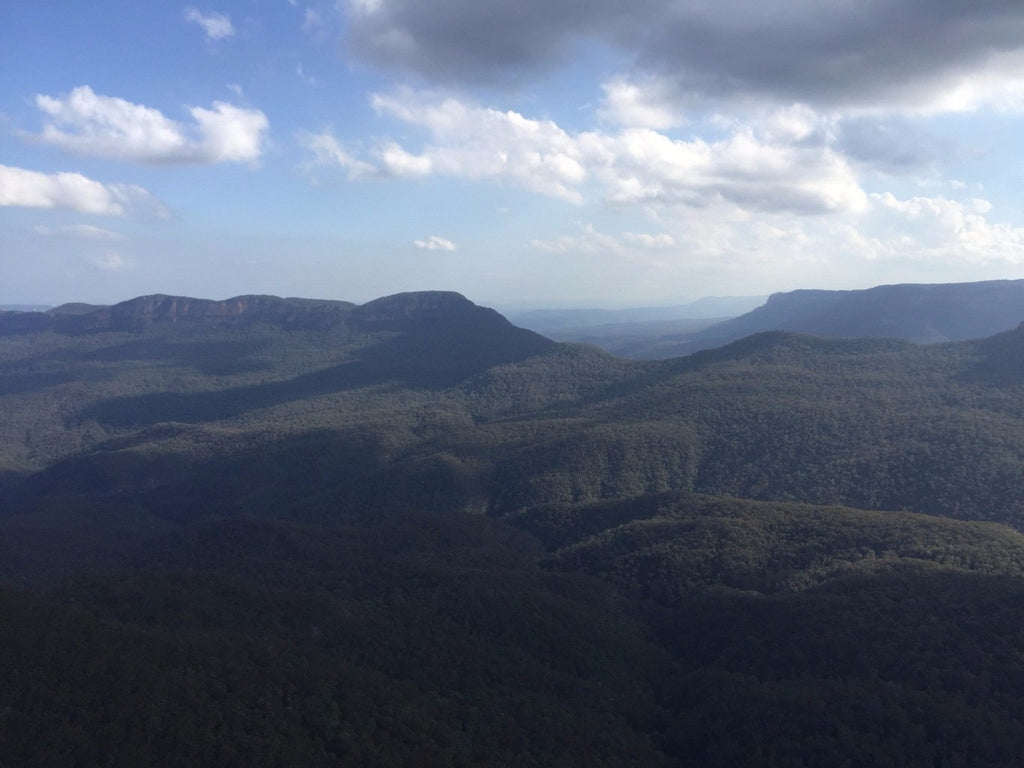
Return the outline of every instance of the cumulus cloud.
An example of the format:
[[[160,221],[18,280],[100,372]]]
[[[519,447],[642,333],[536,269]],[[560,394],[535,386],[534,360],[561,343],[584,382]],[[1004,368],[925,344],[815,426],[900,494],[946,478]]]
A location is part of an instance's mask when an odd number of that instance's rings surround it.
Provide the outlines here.
[[[48,174],[21,168],[0,165],[0,206],[12,206],[42,208],[65,208],[88,214],[111,216],[122,216],[130,207],[141,204],[164,210],[146,190],[138,186],[121,184],[104,184],[77,173],[68,172]]]
[[[685,141],[672,139],[655,131],[635,129],[613,136],[590,134],[582,138],[591,153],[605,161],[596,169],[604,181],[609,200],[621,203],[681,203],[699,208],[721,199],[748,209],[763,211],[792,211],[804,213],[826,213],[862,208],[866,199],[856,175],[842,156],[829,147],[766,141],[750,128],[744,128],[721,140],[710,142],[700,139]]]
[[[900,258],[938,262],[949,261],[988,263],[1024,264],[1024,228],[988,220],[993,206],[987,200],[976,198],[961,201],[942,197],[916,196],[902,200],[889,192],[871,195],[872,216],[861,224],[861,232],[849,236],[861,256],[870,260]]]
[[[700,208],[722,199],[755,210],[821,213],[858,209],[866,202],[853,169],[827,142],[808,140],[807,130],[759,130],[748,125],[735,126],[731,134],[719,141],[679,140],[647,128],[628,128],[613,134],[595,130],[571,134],[551,120],[536,120],[514,112],[474,106],[458,100],[405,91],[395,94],[373,96],[373,106],[381,113],[426,130],[430,140],[421,148],[410,149],[390,140],[381,144],[364,159],[357,159],[328,135],[321,135],[311,147],[317,162],[347,168],[350,176],[420,177],[433,175],[507,183],[578,205],[594,193],[615,204],[683,204]]]
[[[195,157],[201,162],[241,162],[255,160],[261,155],[268,123],[266,116],[261,111],[244,109],[222,102],[215,102],[212,109],[194,107],[189,110],[198,127],[198,131],[201,138],[192,148]]]
[[[170,119],[157,110],[119,98],[96,94],[89,86],[79,86],[63,97],[36,96],[36,106],[49,117],[49,121],[34,139],[73,153],[148,164],[241,162],[257,160],[262,153],[269,124],[265,115],[259,110],[245,109],[217,100],[211,108],[193,107],[189,109],[194,123],[187,125]]]
[[[599,113],[600,117],[606,121],[629,127],[637,127],[664,130],[681,124],[685,121],[678,106],[674,101],[672,92],[663,79],[649,78],[643,82],[636,82],[620,77],[603,84],[604,101]]]
[[[458,248],[451,240],[435,235],[433,235],[425,239],[418,239],[414,241],[414,245],[418,248],[431,251],[454,251]]]
[[[203,13],[192,6],[184,10],[184,18],[187,22],[194,23],[201,27],[208,41],[218,40],[232,36],[235,31],[229,17],[215,12]]]
[[[810,217],[787,211],[755,217],[724,201],[699,209],[676,206],[650,218],[652,228],[616,232],[582,223],[563,235],[529,241],[531,247],[542,254],[558,255],[557,263],[575,264],[578,269],[597,262],[603,271],[629,264],[621,274],[630,286],[647,281],[651,290],[700,278],[713,281],[718,290],[731,290],[730,283],[751,285],[751,281],[778,281],[781,269],[799,275],[799,284],[862,284],[871,275],[877,282],[919,280],[923,264],[935,275],[960,280],[1003,275],[1007,267],[1018,268],[1024,264],[1024,227],[998,220],[995,207],[985,199],[967,197],[960,199],[942,196],[899,196],[879,192],[868,196],[865,209],[824,217]]]
[[[525,0],[512,4],[499,0],[349,0],[348,40],[351,51],[383,67],[404,69],[443,83],[499,82],[550,69],[569,58],[581,44],[604,44],[630,59],[634,70],[666,80],[679,103],[727,98],[753,99],[849,108],[888,106],[925,111],[971,110],[984,103],[1024,108],[1024,79],[1019,75],[1024,46],[1024,5],[1012,2],[963,3],[958,0],[865,0],[861,2],[822,2],[815,0],[769,3],[758,0],[635,0],[629,4],[616,0]]]
[[[373,106],[378,112],[427,129],[434,142],[421,152],[411,152],[393,142],[387,143],[378,153],[378,162],[385,173],[398,176],[442,175],[482,180],[486,179],[506,181],[542,194],[577,202],[583,200],[577,187],[586,177],[576,140],[552,121],[528,119],[516,112],[477,107],[453,98],[435,99],[430,95],[404,91],[394,94],[375,94],[372,99]]]

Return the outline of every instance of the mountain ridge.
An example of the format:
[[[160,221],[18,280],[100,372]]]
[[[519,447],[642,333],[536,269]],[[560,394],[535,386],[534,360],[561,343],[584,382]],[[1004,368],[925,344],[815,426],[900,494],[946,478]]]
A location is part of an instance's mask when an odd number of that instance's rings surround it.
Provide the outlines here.
[[[445,319],[468,318],[493,326],[505,321],[497,312],[477,305],[458,293],[445,291],[421,291],[395,294],[379,298],[361,305],[346,301],[249,294],[218,300],[163,294],[143,295],[111,305],[95,305],[80,303],[64,304],[46,311],[0,311],[0,335],[46,331],[61,333],[78,333],[102,331],[136,331],[155,323],[200,322],[227,324],[266,322],[287,327],[322,328],[343,324],[350,320],[361,330],[407,330],[421,323],[436,323]]]
[[[743,315],[724,321],[682,340],[668,352],[674,355],[684,355],[725,344],[762,331],[780,330],[831,337],[865,337],[898,338],[920,344],[960,341],[986,337],[1014,328],[1024,320],[1024,280],[994,280],[963,283],[881,285],[866,289],[836,291],[808,289],[772,294],[765,304]]]

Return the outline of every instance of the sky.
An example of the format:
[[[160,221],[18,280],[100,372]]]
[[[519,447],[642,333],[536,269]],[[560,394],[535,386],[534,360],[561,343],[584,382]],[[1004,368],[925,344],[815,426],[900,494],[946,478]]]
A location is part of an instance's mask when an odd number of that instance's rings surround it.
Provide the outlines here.
[[[903,282],[931,283],[1024,278],[1024,3],[1015,0],[534,0],[226,0],[196,5],[104,0],[3,0],[0,4],[0,304],[112,303],[152,292],[220,299],[250,293],[365,301],[405,290],[457,290],[479,304],[502,308],[667,305],[709,296],[749,296],[805,288],[848,289]]]

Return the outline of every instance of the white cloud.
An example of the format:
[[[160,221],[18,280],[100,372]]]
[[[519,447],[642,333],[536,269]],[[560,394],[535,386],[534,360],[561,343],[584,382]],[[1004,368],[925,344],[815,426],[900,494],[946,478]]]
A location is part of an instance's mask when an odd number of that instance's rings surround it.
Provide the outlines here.
[[[595,133],[580,136],[581,143],[594,158],[605,158],[604,162],[595,162],[595,173],[601,177],[609,200],[621,203],[681,203],[700,208],[721,199],[750,210],[822,213],[856,210],[863,207],[866,199],[855,173],[842,156],[826,146],[805,146],[783,142],[765,141],[750,128],[744,128],[719,141],[711,142],[700,139],[682,142],[651,130],[634,129],[612,136]]]
[[[313,155],[313,160],[307,164],[307,171],[319,166],[340,167],[347,171],[347,176],[352,179],[376,175],[378,171],[376,167],[369,163],[356,159],[349,153],[345,151],[335,137],[328,132],[324,131],[319,133],[299,133],[297,137],[299,142]]]
[[[427,155],[416,155],[408,152],[395,142],[388,142],[380,148],[377,154],[386,174],[399,177],[410,177],[427,176],[433,171],[434,163],[431,157]]]
[[[235,31],[229,17],[223,14],[212,12],[204,14],[192,6],[184,10],[184,18],[187,22],[194,23],[202,28],[207,40],[219,40],[232,36]]]
[[[214,102],[212,111],[197,106],[188,110],[196,122],[202,139],[194,148],[197,156],[205,162],[243,162],[257,159],[261,154],[268,122],[266,117],[261,111],[244,109],[222,102]]]
[[[988,221],[993,207],[989,201],[976,198],[960,201],[942,197],[914,197],[901,200],[890,193],[872,194],[872,216],[860,226],[863,232],[859,238],[848,233],[850,241],[855,243],[862,257],[869,259],[901,258],[945,262],[1024,264],[1024,228]]]
[[[261,155],[269,123],[262,111],[240,108],[224,102],[214,102],[212,109],[194,107],[189,110],[195,124],[184,125],[166,117],[158,110],[115,97],[98,95],[88,86],[79,86],[62,99],[38,94],[35,104],[52,119],[35,138],[40,141],[74,153],[149,164],[239,162],[256,160]]]
[[[516,112],[474,107],[451,98],[434,101],[429,96],[403,91],[392,95],[375,94],[372,99],[373,107],[379,112],[428,129],[435,142],[419,154],[410,152],[393,142],[386,143],[377,153],[383,171],[397,176],[432,174],[482,180],[506,181],[542,194],[579,203],[583,198],[576,187],[584,180],[586,172],[580,161],[578,148],[573,138],[553,122],[527,119]]]
[[[639,84],[620,77],[603,84],[604,102],[599,112],[599,116],[606,121],[625,126],[664,130],[684,123],[685,119],[674,99],[670,87],[663,81],[652,77]]]
[[[418,248],[431,251],[454,251],[458,248],[451,240],[435,235],[433,235],[425,239],[418,239],[414,241],[414,245]]]
[[[68,172],[49,174],[13,167],[0,165],[0,206],[12,206],[42,208],[65,208],[94,215],[117,216],[125,214],[127,208],[138,202],[155,203],[151,195],[141,187],[121,184],[104,184],[77,173]]]
[[[595,130],[571,135],[551,120],[535,120],[514,112],[473,106],[452,98],[434,99],[431,95],[404,91],[390,95],[375,94],[372,101],[377,112],[426,129],[430,141],[416,151],[389,140],[363,159],[357,159],[334,141],[330,152],[312,147],[320,165],[333,163],[349,169],[349,175],[415,177],[434,175],[507,183],[573,203],[582,203],[595,193],[614,204],[684,204],[700,208],[722,200],[753,210],[823,213],[863,209],[867,201],[854,170],[826,140],[808,141],[815,128],[813,113],[796,109],[780,114],[762,128],[742,124],[734,126],[730,135],[718,141],[678,140],[651,129],[631,128],[613,134]]]
[[[752,215],[723,200],[701,209],[680,205],[663,207],[652,216],[652,231],[607,232],[588,224],[579,224],[575,231],[556,237],[530,241],[531,248],[582,268],[589,264],[600,264],[603,271],[629,266],[622,279],[631,286],[646,282],[652,291],[665,290],[666,283],[682,285],[695,279],[718,281],[716,290],[734,290],[729,283],[768,286],[773,290],[788,290],[794,287],[868,285],[864,282],[920,280],[923,267],[932,275],[964,280],[1001,276],[1007,268],[1024,266],[1024,227],[994,219],[996,209],[987,200],[972,198],[957,200],[941,197],[899,197],[887,193],[869,195],[865,209],[828,216],[811,217],[792,212]]]

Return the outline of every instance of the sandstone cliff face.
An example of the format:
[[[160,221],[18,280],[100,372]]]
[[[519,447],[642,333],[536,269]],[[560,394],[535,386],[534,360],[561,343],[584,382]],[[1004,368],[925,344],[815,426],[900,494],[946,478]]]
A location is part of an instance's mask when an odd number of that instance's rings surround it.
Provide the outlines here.
[[[240,326],[265,323],[291,328],[311,329],[344,326],[366,333],[389,332],[407,333],[420,331],[458,336],[514,332],[518,335],[528,335],[534,343],[543,337],[516,328],[494,310],[478,306],[456,292],[425,291],[395,294],[372,301],[360,306],[349,302],[290,298],[262,295],[243,295],[224,300],[211,300],[158,294],[139,297],[110,306],[64,305],[46,312],[0,312],[0,335],[50,331],[61,333],[85,333],[109,331],[137,332],[156,324],[203,323]]]
[[[695,334],[672,351],[680,355],[720,346],[756,333],[779,330],[831,337],[860,338],[895,338],[920,343],[933,343],[983,338],[1016,327],[1024,317],[1024,280],[997,280],[969,283],[884,285],[862,290],[833,291],[821,290],[800,290],[772,295],[764,305],[746,314],[717,324]]]
[[[340,323],[354,305],[346,302],[303,302],[271,296],[249,295],[218,301],[172,296],[154,295],[132,299],[109,308],[109,319],[101,312],[95,318],[100,322],[108,321],[111,328],[125,330],[143,327],[155,322],[205,321],[226,324],[243,324],[255,322],[268,322],[281,325],[309,327],[323,327]]]
[[[259,322],[306,328],[327,327],[342,323],[356,305],[348,302],[307,300],[255,295],[241,296],[219,301],[158,294],[136,298],[110,306],[65,305],[46,312],[0,312],[0,333],[21,333],[48,330],[64,333],[80,333],[106,331],[137,331],[156,323],[201,322],[244,325]]]

